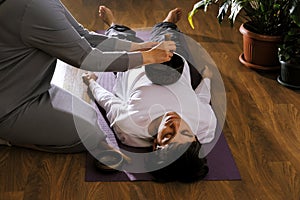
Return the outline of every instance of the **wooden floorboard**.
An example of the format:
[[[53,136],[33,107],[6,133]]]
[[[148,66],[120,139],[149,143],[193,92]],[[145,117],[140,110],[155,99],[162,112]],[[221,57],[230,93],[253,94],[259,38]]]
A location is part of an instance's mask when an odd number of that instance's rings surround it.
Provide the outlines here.
[[[191,184],[172,183],[162,184],[150,182],[85,182],[85,154],[54,154],[38,152],[20,148],[0,146],[0,200],[23,199],[27,200],[44,199],[117,199],[214,199],[237,199],[250,200],[254,199],[271,200],[300,200],[300,92],[287,89],[276,82],[277,72],[259,72],[246,68],[239,62],[238,57],[242,51],[242,37],[238,30],[239,24],[243,21],[238,21],[233,28],[226,22],[220,26],[216,21],[217,7],[212,5],[206,15],[202,12],[197,13],[194,20],[196,29],[192,31],[185,17],[178,23],[180,29],[202,45],[210,55],[218,67],[226,89],[227,111],[223,131],[242,177],[242,181],[203,181]],[[125,1],[101,0],[62,0],[78,20],[78,21],[91,30],[96,30],[108,28],[97,18],[98,12],[98,5],[103,4],[111,8],[114,12],[119,23],[135,28],[142,28],[149,27],[162,20],[168,11],[176,7],[184,8],[184,17],[196,1],[188,0],[129,0]],[[85,100],[89,100],[86,93],[86,87],[82,84],[80,76],[83,72],[66,67],[66,72],[63,81],[63,87],[72,91]]]

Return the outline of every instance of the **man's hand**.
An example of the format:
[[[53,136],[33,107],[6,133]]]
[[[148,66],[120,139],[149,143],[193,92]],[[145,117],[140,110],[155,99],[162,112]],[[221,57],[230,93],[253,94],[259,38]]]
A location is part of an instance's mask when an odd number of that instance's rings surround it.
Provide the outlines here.
[[[176,50],[176,47],[175,42],[171,41],[163,41],[165,42],[160,42],[160,43],[149,50],[147,51],[143,51],[142,53],[143,59],[143,63],[144,65],[148,64],[161,63],[169,61],[173,55],[173,53],[172,52]]]
[[[88,86],[92,80],[96,81],[98,77],[97,76],[95,73],[90,73],[92,74],[87,73],[83,73],[82,76],[83,82]]]
[[[146,51],[154,47],[160,43],[156,42],[144,42],[142,43],[132,43],[130,51]]]
[[[213,74],[212,71],[207,67],[209,66],[205,66],[205,68],[202,72],[202,77],[205,78],[210,78],[208,79],[212,78]]]

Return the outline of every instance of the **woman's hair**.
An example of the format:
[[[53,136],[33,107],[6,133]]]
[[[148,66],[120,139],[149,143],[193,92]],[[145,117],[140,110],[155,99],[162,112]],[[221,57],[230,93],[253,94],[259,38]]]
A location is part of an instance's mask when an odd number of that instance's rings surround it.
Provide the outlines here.
[[[207,174],[209,169],[206,163],[206,158],[200,158],[199,156],[201,144],[197,139],[195,142],[189,143],[180,144],[176,143],[172,143],[163,149],[157,150],[155,153],[156,158],[152,158],[148,159],[147,165],[153,166],[153,164],[160,165],[165,166],[155,171],[150,172],[154,178],[154,181],[161,182],[177,181],[184,182],[192,182],[203,179]],[[176,158],[177,157],[172,163],[172,159]]]

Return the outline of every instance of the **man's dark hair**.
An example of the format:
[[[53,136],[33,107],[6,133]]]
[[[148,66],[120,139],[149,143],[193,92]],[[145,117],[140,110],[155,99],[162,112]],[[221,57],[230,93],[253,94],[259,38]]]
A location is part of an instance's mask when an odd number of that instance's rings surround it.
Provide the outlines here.
[[[206,163],[206,158],[200,158],[199,156],[201,144],[197,139],[195,142],[189,143],[180,144],[176,143],[172,143],[163,149],[155,151],[156,157],[148,160],[148,164],[153,165],[153,164],[158,165],[163,165],[164,167],[149,173],[154,177],[154,181],[161,182],[179,181],[182,182],[192,182],[203,179],[207,174],[209,169]],[[176,157],[179,157],[172,162]]]

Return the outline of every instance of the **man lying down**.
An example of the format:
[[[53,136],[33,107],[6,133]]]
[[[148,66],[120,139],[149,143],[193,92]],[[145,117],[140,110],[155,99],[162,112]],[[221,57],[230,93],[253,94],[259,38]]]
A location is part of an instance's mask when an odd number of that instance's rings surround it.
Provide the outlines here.
[[[210,80],[212,73],[207,67],[203,67],[202,76],[202,81],[193,90],[190,70],[190,66],[184,58],[178,54],[174,53],[182,58],[184,65],[179,80],[172,84],[166,85],[158,85],[150,81],[145,72],[145,68],[151,66],[144,66],[140,68],[117,73],[114,87],[112,93],[105,89],[96,82],[97,78],[97,74],[83,74],[83,80],[88,86],[94,98],[102,108],[106,111],[109,122],[119,140],[126,145],[136,147],[146,147],[153,146],[153,150],[159,158],[156,162],[170,162],[165,166],[151,172],[157,181],[176,181],[189,182],[199,180],[205,177],[208,172],[205,158],[199,158],[199,152],[202,144],[211,142],[214,137],[217,121],[213,110],[210,104]],[[164,21],[155,25],[151,34],[151,40],[158,41],[168,32],[172,32],[172,38],[177,44],[177,52],[182,55],[186,53],[176,34],[178,31],[176,24],[180,19],[182,13],[181,9],[177,8],[170,11]],[[99,15],[110,27],[107,32],[108,35],[117,36],[121,36],[125,39],[135,39],[135,33],[127,27],[115,24],[115,19],[110,9],[104,6],[99,6]],[[173,154],[179,154],[176,159],[170,160]]]

